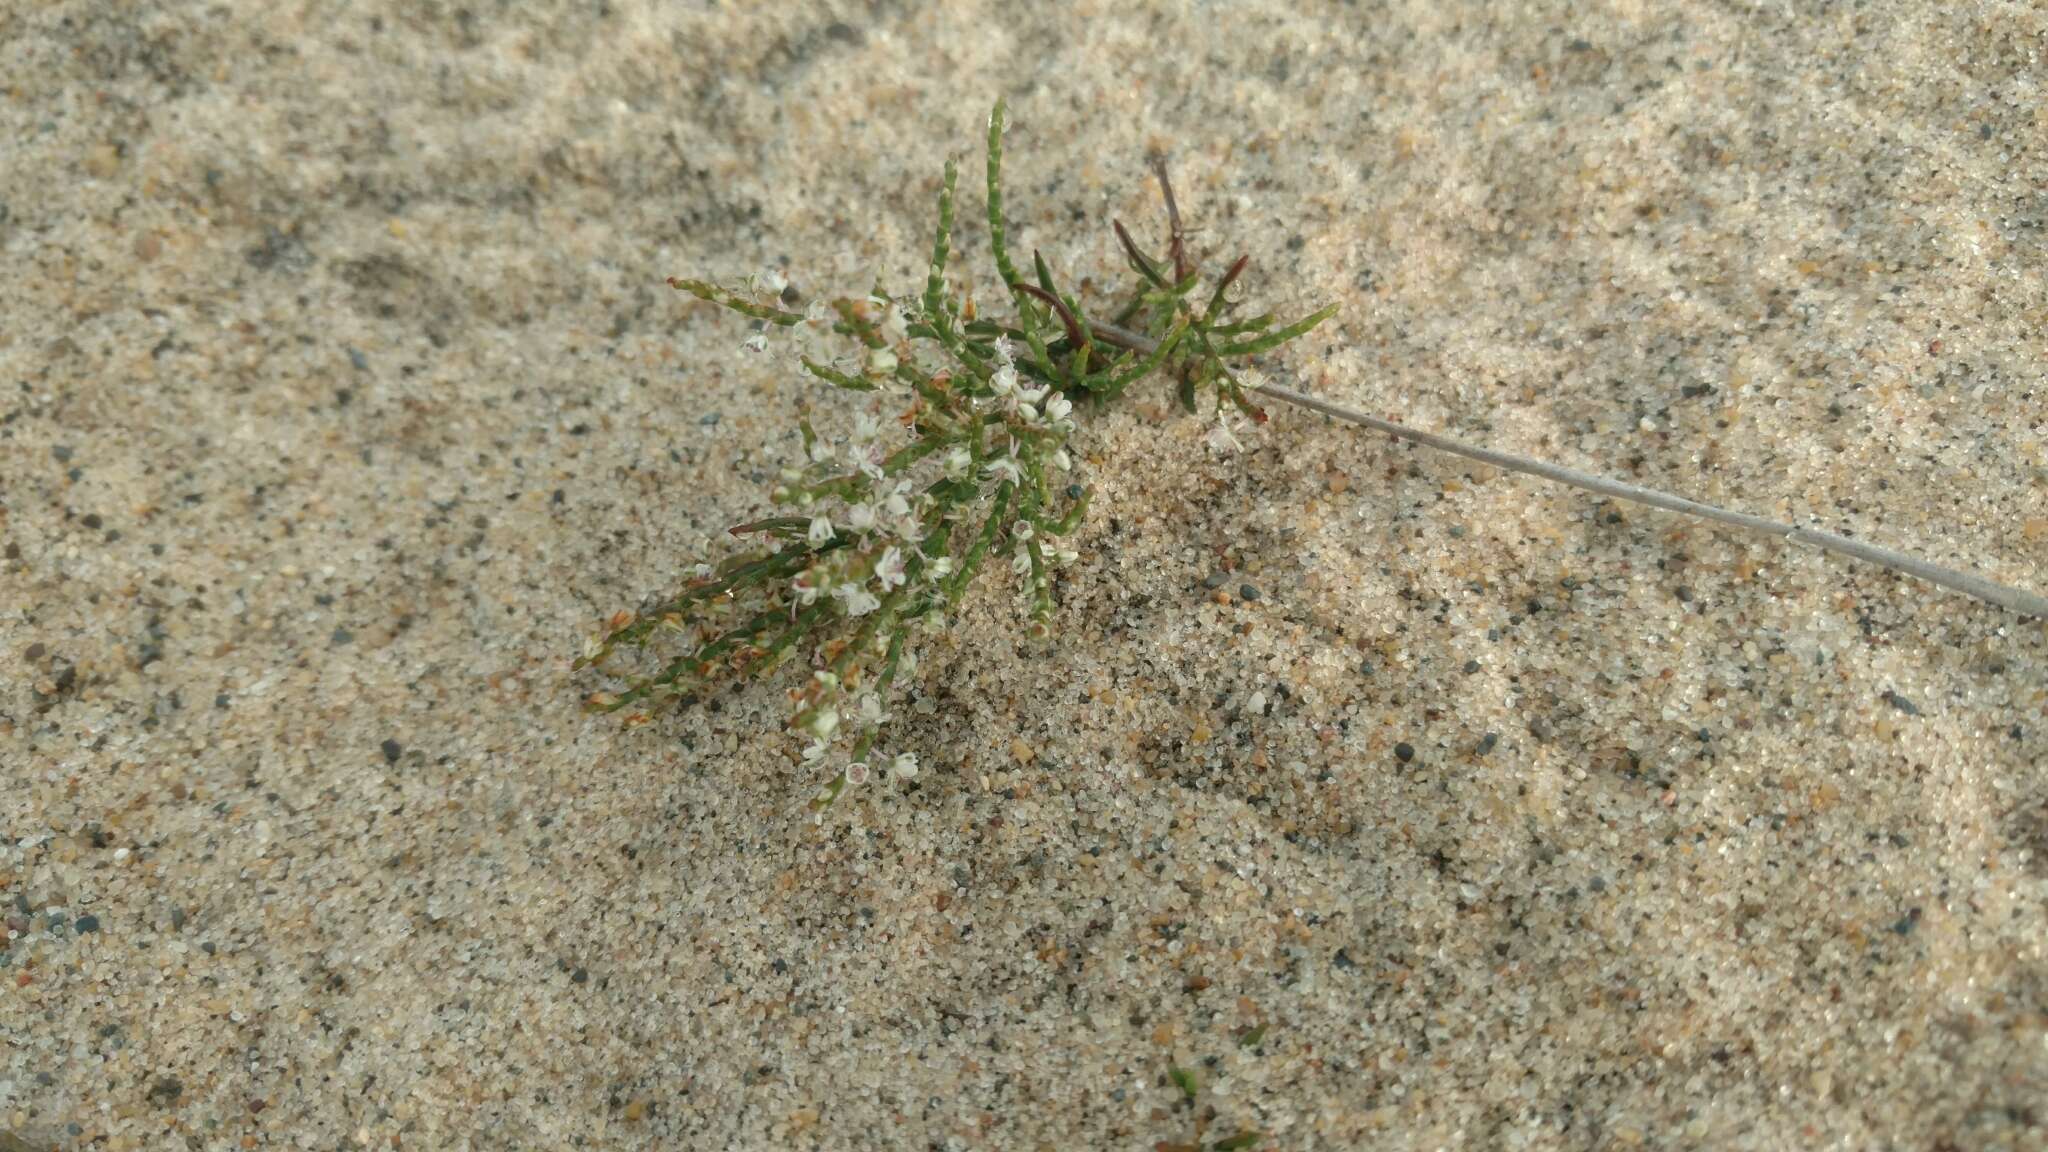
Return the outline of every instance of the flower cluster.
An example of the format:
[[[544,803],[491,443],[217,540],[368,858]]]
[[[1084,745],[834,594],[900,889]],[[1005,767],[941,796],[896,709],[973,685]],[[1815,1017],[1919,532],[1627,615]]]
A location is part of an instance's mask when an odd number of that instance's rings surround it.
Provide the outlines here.
[[[1329,310],[1279,329],[1268,316],[1233,322],[1225,291],[1245,266],[1241,259],[1219,278],[1204,308],[1190,303],[1202,277],[1188,265],[1177,215],[1172,216],[1171,273],[1142,253],[1119,223],[1116,230],[1139,281],[1113,323],[1091,323],[1076,300],[1060,292],[1045,262],[1034,257],[1036,283],[1025,283],[1008,256],[999,188],[1003,110],[999,103],[988,124],[988,217],[996,265],[1017,309],[1013,323],[981,318],[947,289],[956,168],[947,164],[928,279],[920,296],[872,294],[789,310],[793,295],[780,273],[770,272],[737,289],[677,278],[671,285],[759,322],[744,347],[762,353],[786,346],[807,376],[838,388],[870,395],[872,403],[842,440],[823,438],[803,419],[801,459],[782,471],[769,495],[784,514],[735,526],[734,536],[761,538],[760,547],[695,570],[680,592],[637,613],[620,613],[590,644],[578,665],[602,667],[622,648],[647,648],[661,636],[682,637],[682,651],[652,673],[623,675],[623,690],[592,695],[589,705],[645,723],[651,702],[692,697],[717,678],[757,679],[794,662],[808,672],[789,692],[792,729],[807,737],[801,758],[829,775],[813,803],[821,807],[875,775],[912,780],[920,769],[914,751],[883,753],[878,744],[895,678],[914,671],[913,632],[940,625],[991,557],[1003,558],[1032,603],[1032,627],[1042,632],[1053,610],[1053,571],[1078,559],[1068,540],[1086,513],[1088,490],[1073,480],[1070,449],[1078,404],[1112,400],[1133,382],[1159,371],[1176,376],[1186,408],[1202,390],[1260,420],[1230,362],[1269,349],[1312,328]],[[818,342],[833,335],[849,342],[849,354],[827,358]]]

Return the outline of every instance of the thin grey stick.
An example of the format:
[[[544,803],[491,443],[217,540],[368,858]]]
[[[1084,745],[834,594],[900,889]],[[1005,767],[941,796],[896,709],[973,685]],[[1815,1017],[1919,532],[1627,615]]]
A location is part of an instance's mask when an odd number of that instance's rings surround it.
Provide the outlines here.
[[[1674,495],[1539,461],[1462,443],[1443,436],[1413,429],[1277,385],[1263,384],[1252,391],[1441,451],[1516,473],[1535,476],[1613,498],[1690,515],[1846,555],[1974,596],[2022,615],[2048,619],[2048,598],[2026,590],[2002,585],[1975,574],[1952,569],[1913,556],[1832,533],[1802,528],[1705,504]],[[1155,343],[1142,334],[1095,322],[1092,332],[1105,342],[1149,352]]]

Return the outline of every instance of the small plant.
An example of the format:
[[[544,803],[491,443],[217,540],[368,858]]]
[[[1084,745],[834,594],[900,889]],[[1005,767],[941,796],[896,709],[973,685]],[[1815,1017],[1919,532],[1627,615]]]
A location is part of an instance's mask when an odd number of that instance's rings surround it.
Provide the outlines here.
[[[1244,256],[1210,279],[1192,261],[1165,166],[1157,168],[1170,228],[1165,258],[1148,257],[1121,222],[1112,223],[1133,278],[1108,320],[1092,317],[1034,250],[1027,280],[1008,252],[1000,186],[1004,108],[999,101],[987,122],[986,205],[993,259],[1015,315],[1006,321],[984,315],[946,280],[955,210],[956,165],[945,166],[929,272],[921,294],[846,298],[791,312],[779,275],[733,287],[677,278],[670,285],[756,322],[745,347],[758,351],[787,340],[806,374],[825,384],[875,397],[848,437],[829,438],[801,420],[803,460],[783,471],[770,496],[787,513],[737,525],[729,531],[758,545],[696,569],[676,594],[638,612],[619,612],[576,663],[604,670],[621,649],[662,648],[667,661],[653,671],[617,674],[619,688],[590,695],[587,706],[644,724],[657,704],[690,699],[719,681],[762,679],[795,662],[808,673],[790,692],[790,725],[810,736],[805,762],[838,766],[812,802],[820,809],[872,775],[916,776],[915,754],[878,748],[895,679],[914,667],[916,634],[941,626],[989,561],[1009,564],[1030,599],[1032,628],[1041,633],[1053,609],[1051,573],[1076,558],[1068,540],[1085,515],[1089,490],[1072,479],[1067,445],[1080,416],[1155,374],[1174,381],[1180,404],[1191,413],[1207,402],[1219,421],[1216,439],[1229,441],[1228,412],[1265,420],[1253,396],[1272,398],[1491,466],[1853,557],[1969,594],[2023,615],[2048,618],[2048,598],[1835,533],[1787,524],[1417,430],[1259,380],[1243,362],[1307,333],[1333,313],[1334,305],[1284,325],[1269,313],[1243,318],[1232,291],[1250,261]],[[847,352],[828,357],[820,341],[844,340]]]
[[[914,668],[917,633],[940,626],[988,563],[1007,563],[1029,597],[1032,628],[1041,634],[1053,610],[1051,572],[1077,558],[1069,540],[1085,514],[1090,491],[1072,479],[1068,444],[1078,418],[1156,373],[1172,380],[1185,410],[1209,403],[1225,437],[1230,409],[1263,422],[1242,362],[1307,333],[1334,312],[1334,305],[1284,325],[1269,313],[1243,318],[1232,290],[1250,261],[1244,256],[1210,279],[1192,261],[1164,165],[1157,169],[1170,223],[1166,257],[1148,257],[1120,221],[1113,226],[1134,278],[1108,323],[1097,323],[1034,250],[1030,279],[1021,274],[1008,249],[1000,182],[1005,110],[999,101],[987,121],[986,215],[994,261],[1015,315],[1006,320],[984,314],[946,279],[955,217],[956,165],[946,163],[928,277],[920,294],[893,297],[880,291],[790,311],[778,276],[734,288],[677,278],[670,285],[758,322],[746,346],[758,351],[781,339],[799,343],[802,371],[827,385],[875,397],[845,438],[825,436],[801,421],[803,460],[783,470],[770,498],[788,512],[730,528],[758,545],[697,569],[676,594],[636,613],[619,613],[576,664],[603,669],[623,648],[675,647],[662,666],[588,697],[588,707],[644,724],[656,704],[692,698],[722,679],[758,680],[794,663],[807,674],[790,692],[790,726],[810,736],[804,761],[835,769],[812,802],[822,808],[871,775],[916,776],[914,753],[885,754],[879,743],[896,678]],[[848,351],[834,358],[814,349],[823,338],[840,337]]]
[[[1181,1094],[1179,1103],[1192,1113],[1191,1119],[1195,1138],[1185,1141],[1160,1140],[1153,1145],[1153,1152],[1239,1152],[1256,1147],[1263,1136],[1257,1130],[1237,1129],[1230,1135],[1211,1140],[1206,1135],[1216,1119],[1216,1111],[1212,1106],[1197,1111],[1201,1086],[1198,1078],[1192,1070],[1175,1064],[1168,1064],[1167,1078]]]

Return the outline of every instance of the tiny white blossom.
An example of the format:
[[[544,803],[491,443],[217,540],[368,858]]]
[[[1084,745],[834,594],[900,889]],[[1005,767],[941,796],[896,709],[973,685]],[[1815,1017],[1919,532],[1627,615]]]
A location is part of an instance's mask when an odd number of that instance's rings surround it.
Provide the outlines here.
[[[1055,468],[1062,471],[1071,470],[1071,457],[1066,448],[1062,447],[1053,454],[1051,461]]]
[[[1220,452],[1234,452],[1243,450],[1243,445],[1232,433],[1227,416],[1219,411],[1217,427],[1208,435],[1206,442],[1208,446]]]
[[[853,786],[857,786],[865,783],[869,775],[868,765],[863,762],[854,762],[845,769],[844,774],[847,784]]]
[[[1057,421],[1064,419],[1072,412],[1072,402],[1063,394],[1056,394],[1049,397],[1044,404],[1044,415],[1048,420]]]
[[[875,574],[884,591],[900,586],[906,581],[904,560],[901,551],[895,545],[887,548],[875,565]]]
[[[953,562],[951,557],[941,556],[929,562],[926,569],[931,579],[936,580],[943,579],[953,571]]]
[[[893,517],[902,517],[910,514],[910,506],[903,492],[899,489],[887,496],[883,502],[883,511]]]
[[[835,533],[829,518],[824,516],[816,516],[811,520],[806,534],[807,542],[814,548],[823,546],[835,538]]]
[[[891,762],[891,772],[897,779],[904,780],[916,779],[919,769],[915,753],[904,752],[897,755]]]
[[[825,707],[814,712],[808,726],[810,732],[820,743],[829,742],[831,735],[837,728],[840,718],[837,708]]]
[[[876,515],[872,506],[864,503],[855,503],[846,508],[846,523],[851,530],[857,533],[865,533],[874,529],[876,522]]]
[[[907,318],[902,309],[889,305],[884,318],[878,326],[884,338],[893,344],[907,340]]]
[[[807,607],[815,603],[820,594],[820,589],[810,582],[808,572],[800,575],[791,583],[792,593],[799,605]]]
[[[826,463],[832,460],[835,454],[835,449],[833,445],[822,439],[817,439],[811,444],[808,454],[812,463]]]
[[[883,466],[886,456],[880,443],[869,443],[856,453],[858,457],[857,466],[862,473],[875,480],[884,479],[885,473]]]
[[[1078,559],[1078,554],[1075,550],[1068,548],[1060,548],[1056,554],[1058,563],[1062,566],[1070,565]]]
[[[831,311],[822,299],[814,299],[806,309],[804,316],[806,322],[813,325],[819,325],[828,321],[831,316]]]
[[[866,413],[857,414],[852,438],[855,443],[866,444],[874,441],[880,436],[880,424],[873,415]]]
[[[965,473],[973,461],[970,450],[964,446],[955,446],[948,453],[944,462],[945,473],[950,477],[957,477]]]
[[[1009,365],[1013,363],[1013,346],[1006,335],[999,335],[993,343],[993,350],[999,362],[1004,365]]]
[[[829,749],[828,741],[820,739],[809,745],[803,750],[802,758],[805,763],[814,763],[823,758]]]
[[[1012,534],[1019,543],[1032,539],[1035,531],[1033,525],[1027,520],[1020,519],[1012,525]]]
[[[880,608],[880,600],[859,584],[848,582],[840,585],[833,590],[833,595],[840,601],[847,616],[858,617]]]
[[[838,675],[828,670],[819,670],[814,673],[814,679],[820,684],[828,688],[835,688],[839,686],[840,680]]]
[[[985,479],[1005,479],[1014,484],[1021,483],[1021,467],[1016,458],[1007,456],[995,459],[984,465],[983,472]]]
[[[1014,396],[1018,389],[1018,378],[1016,370],[1012,364],[1004,363],[991,375],[990,386],[995,396],[1002,398]]]
[[[758,353],[765,352],[767,345],[767,339],[765,329],[754,333],[743,342],[743,350]]]
[[[873,693],[866,693],[861,696],[859,703],[859,717],[862,723],[869,727],[878,726],[888,718],[881,705],[879,697]]]
[[[899,362],[897,355],[887,347],[878,349],[870,349],[867,354],[866,368],[871,374],[886,375],[894,372]]]
[[[1018,387],[1018,397],[1024,404],[1036,405],[1046,398],[1050,391],[1049,386],[1042,385],[1037,387],[1022,386]]]
[[[1014,574],[1021,576],[1031,572],[1031,559],[1027,549],[1019,547],[1012,557],[1011,567]]]

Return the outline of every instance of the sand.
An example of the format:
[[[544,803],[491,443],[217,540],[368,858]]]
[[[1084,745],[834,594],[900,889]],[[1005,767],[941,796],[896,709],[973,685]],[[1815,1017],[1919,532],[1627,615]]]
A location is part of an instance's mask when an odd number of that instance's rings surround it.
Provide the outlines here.
[[[662,284],[779,269],[807,296],[918,283],[944,156],[977,173],[986,109],[1007,94],[1012,232],[1079,284],[1117,280],[1112,216],[1156,244],[1162,224],[1146,155],[1167,151],[1206,259],[1253,255],[1247,295],[1287,314],[1337,301],[1338,318],[1267,365],[1275,378],[1419,426],[1919,552],[2039,589],[2048,566],[2047,15],[2030,3],[1763,5],[653,5],[10,5],[0,20],[0,1010],[0,1148],[1151,1148],[1257,1130],[1271,1149],[2048,1148],[2048,633],[2041,624],[1883,572],[1469,466],[1289,411],[1224,452],[1155,385],[1081,427],[1076,468],[1097,492],[1049,639],[1031,640],[1010,578],[992,575],[906,683],[893,738],[926,765],[915,784],[869,784],[817,822],[777,684],[747,689],[632,729],[581,713],[569,659],[606,616],[672,586],[738,520],[761,514],[801,408],[842,427],[860,407],[741,347],[746,326]],[[961,233],[966,283],[995,299],[985,236]]]

